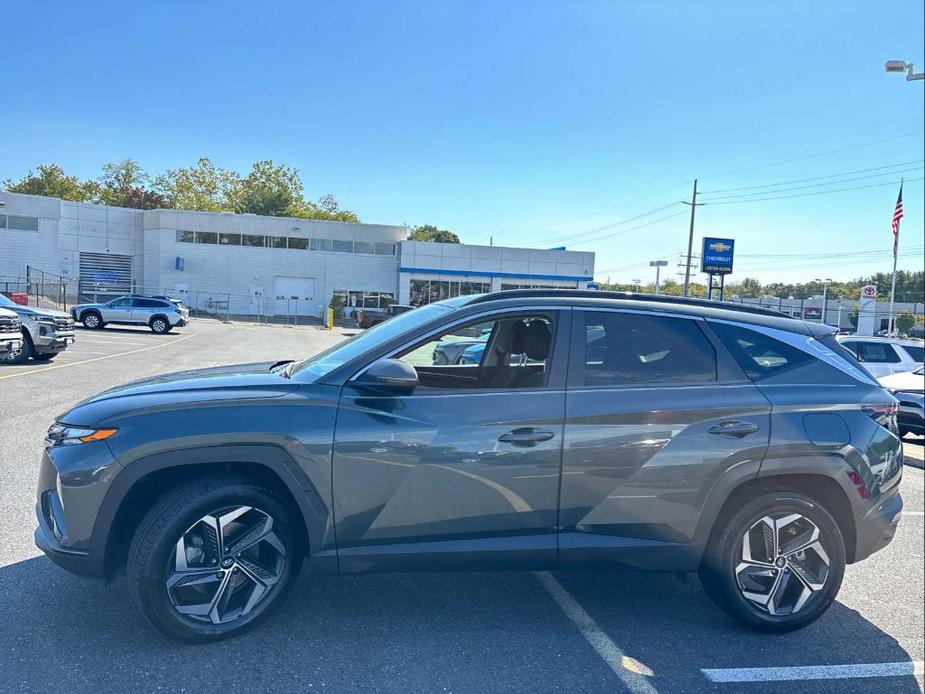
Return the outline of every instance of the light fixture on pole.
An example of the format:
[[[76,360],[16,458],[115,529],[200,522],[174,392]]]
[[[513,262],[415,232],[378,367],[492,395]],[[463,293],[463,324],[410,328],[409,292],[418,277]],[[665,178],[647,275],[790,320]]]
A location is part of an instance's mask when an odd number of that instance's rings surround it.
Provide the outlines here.
[[[657,296],[660,292],[660,268],[668,265],[668,261],[664,260],[654,260],[649,262],[649,265],[656,268],[655,293]]]
[[[634,279],[633,278],[632,283],[634,285],[635,291],[636,292],[638,293],[640,291],[641,281],[640,279]]]
[[[915,73],[913,63],[900,60],[890,60],[885,63],[885,71],[889,73],[906,73],[906,81],[920,80],[925,79],[925,72]]]
[[[828,278],[822,279],[816,278],[814,281],[822,284],[823,288],[823,303],[821,315],[821,323],[825,324],[827,313],[827,287],[829,283],[833,282],[832,278]]]

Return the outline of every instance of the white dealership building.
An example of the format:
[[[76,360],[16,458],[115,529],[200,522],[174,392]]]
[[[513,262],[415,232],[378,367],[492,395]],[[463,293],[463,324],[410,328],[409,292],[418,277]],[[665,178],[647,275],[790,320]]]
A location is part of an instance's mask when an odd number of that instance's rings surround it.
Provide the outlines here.
[[[37,276],[62,277],[85,298],[103,300],[126,293],[169,294],[184,298],[193,308],[227,307],[228,313],[318,316],[336,294],[342,297],[346,306],[378,307],[390,303],[419,304],[454,296],[523,287],[585,288],[593,277],[595,253],[408,241],[404,226],[322,221],[242,214],[165,210],[146,211],[59,200],[55,198],[0,192],[0,289]]]

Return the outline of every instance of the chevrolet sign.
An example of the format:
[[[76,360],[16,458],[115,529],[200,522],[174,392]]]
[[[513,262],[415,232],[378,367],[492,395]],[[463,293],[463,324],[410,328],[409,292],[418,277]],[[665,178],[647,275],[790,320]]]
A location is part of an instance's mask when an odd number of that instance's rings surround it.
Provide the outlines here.
[[[733,268],[734,239],[725,239],[704,237],[703,241],[701,271],[708,274],[730,274]]]

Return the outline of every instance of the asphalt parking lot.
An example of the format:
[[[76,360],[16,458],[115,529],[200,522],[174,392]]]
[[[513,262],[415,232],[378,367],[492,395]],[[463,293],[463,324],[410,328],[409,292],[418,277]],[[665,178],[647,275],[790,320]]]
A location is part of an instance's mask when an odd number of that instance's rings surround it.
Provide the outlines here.
[[[257,630],[230,642],[192,647],[171,642],[154,633],[131,602],[123,581],[107,586],[63,572],[42,556],[32,543],[34,490],[42,437],[55,416],[80,399],[113,385],[163,372],[239,362],[293,358],[322,349],[352,331],[236,325],[196,320],[187,328],[160,337],[145,329],[115,328],[94,332],[79,330],[75,347],[50,363],[0,367],[0,691],[124,692],[129,691],[331,691],[474,692],[499,691],[574,692],[805,691],[808,678],[814,691],[921,691],[925,623],[922,438],[905,443],[908,465],[902,482],[907,511],[892,545],[865,562],[848,567],[839,599],[826,616],[802,632],[771,637],[746,631],[712,605],[694,576],[683,582],[673,576],[611,572],[592,573],[407,574],[348,577],[301,577],[284,608]]]

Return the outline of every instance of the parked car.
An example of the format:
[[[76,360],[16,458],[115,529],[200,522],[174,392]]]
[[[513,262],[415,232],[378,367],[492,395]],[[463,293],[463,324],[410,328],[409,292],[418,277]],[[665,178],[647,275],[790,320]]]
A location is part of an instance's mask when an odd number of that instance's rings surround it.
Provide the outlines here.
[[[838,341],[855,355],[869,373],[878,378],[895,373],[909,372],[923,365],[925,361],[925,344],[921,340],[850,335],[837,337]]]
[[[5,295],[0,294],[0,307],[16,314],[21,322],[21,344],[19,348],[11,351],[3,358],[3,362],[18,364],[26,362],[30,358],[39,361],[49,361],[73,344],[75,339],[74,321],[67,313],[58,310],[22,305],[13,301]]]
[[[891,392],[899,400],[898,425],[901,436],[911,433],[925,436],[925,366],[914,371],[890,375],[879,379],[880,384]]]
[[[435,345],[432,355],[432,364],[437,365],[460,364],[463,355],[468,349],[483,347],[490,335],[491,327],[478,330],[478,334],[470,337],[457,335],[449,335]]]
[[[861,561],[891,542],[901,515],[902,444],[896,433],[896,402],[832,336],[832,329],[757,308],[697,300],[593,291],[522,290],[447,299],[401,315],[302,361],[218,367],[151,378],[102,392],[65,411],[49,428],[38,477],[36,544],[57,563],[74,573],[110,577],[125,567],[129,589],[150,621],[168,635],[193,642],[238,635],[265,618],[289,590],[306,558],[313,573],[610,567],[698,573],[711,598],[752,628],[775,633],[801,628],[819,618],[836,599],[846,564]],[[404,355],[427,355],[444,337],[492,324],[480,367],[410,363]]]
[[[103,329],[107,324],[146,325],[155,333],[162,334],[169,332],[172,328],[187,326],[189,319],[189,311],[179,300],[165,296],[124,296],[105,303],[89,304],[80,304],[72,307],[71,314],[75,321],[79,321],[88,329]]]
[[[0,360],[5,360],[7,356],[21,351],[22,341],[21,323],[17,314],[0,306]]]
[[[390,318],[400,314],[414,309],[415,307],[407,305],[396,304],[392,304],[385,308],[360,308],[356,309],[355,318],[356,325],[361,328],[368,328],[385,321]]]

